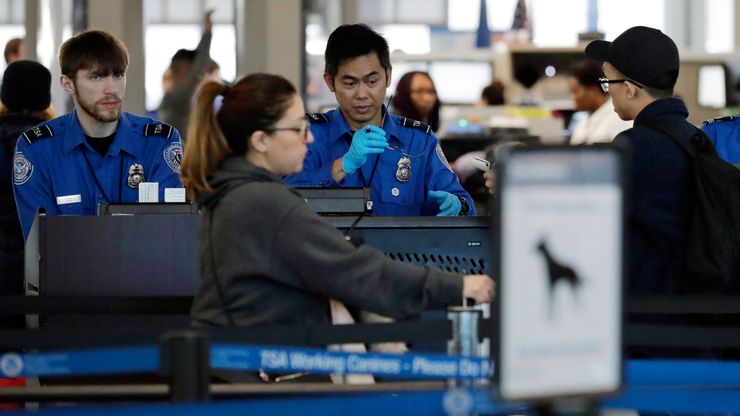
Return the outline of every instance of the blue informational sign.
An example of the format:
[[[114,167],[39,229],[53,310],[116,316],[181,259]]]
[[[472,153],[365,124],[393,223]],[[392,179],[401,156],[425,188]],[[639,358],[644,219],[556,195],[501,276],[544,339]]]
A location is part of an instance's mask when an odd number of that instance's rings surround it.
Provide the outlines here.
[[[17,377],[86,375],[107,374],[126,374],[159,371],[159,348],[155,346],[146,346],[144,347],[132,347],[101,349],[95,349],[80,351],[16,354],[18,353],[7,353],[0,356],[0,376],[11,378]]]
[[[392,378],[427,379],[486,379],[492,375],[492,365],[489,359],[440,355],[357,353],[335,352],[312,348],[292,348],[227,344],[214,344],[211,348],[210,366],[215,369],[255,371],[260,370],[278,373],[306,372],[324,374],[369,374]],[[0,357],[0,377],[62,376],[105,374],[124,374],[159,371],[159,348],[155,346],[101,349],[77,351],[20,354],[6,353]]]
[[[261,369],[268,372],[284,373],[305,372],[325,374],[372,374],[377,376],[393,378],[429,379],[474,379],[489,378],[492,373],[492,365],[489,359],[427,354],[423,355],[415,354],[400,355],[396,354],[336,352],[310,348],[254,347],[239,345],[217,344],[211,348],[211,367],[215,369],[230,369],[253,370]]]

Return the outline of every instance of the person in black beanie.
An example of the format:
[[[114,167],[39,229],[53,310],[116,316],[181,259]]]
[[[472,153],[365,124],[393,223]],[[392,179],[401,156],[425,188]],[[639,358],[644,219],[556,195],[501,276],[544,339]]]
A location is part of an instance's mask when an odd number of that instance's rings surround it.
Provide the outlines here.
[[[23,294],[24,241],[13,195],[12,182],[13,160],[15,144],[22,132],[44,121],[56,117],[50,106],[51,73],[44,66],[34,61],[22,60],[10,63],[5,70],[0,89],[0,295],[18,295]],[[14,319],[0,318],[0,327],[22,325],[23,317]]]

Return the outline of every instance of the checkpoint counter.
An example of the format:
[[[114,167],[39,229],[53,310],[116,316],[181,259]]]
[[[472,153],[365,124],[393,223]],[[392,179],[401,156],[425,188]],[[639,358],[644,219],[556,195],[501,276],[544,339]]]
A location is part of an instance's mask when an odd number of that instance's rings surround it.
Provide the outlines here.
[[[146,298],[167,297],[181,317],[161,316],[135,321],[136,327],[149,322],[156,324],[166,322],[184,325],[189,323],[189,302],[197,291],[200,284],[198,260],[198,229],[201,215],[168,213],[94,216],[38,216],[31,230],[26,247],[26,287],[30,294],[37,294],[43,297],[109,297]],[[353,227],[356,217],[324,217],[334,226],[369,245],[379,249],[395,260],[462,273],[490,273],[489,219],[485,217],[364,217]],[[90,316],[47,316],[42,324],[88,322]],[[106,316],[99,324],[107,325],[132,319],[122,316]]]

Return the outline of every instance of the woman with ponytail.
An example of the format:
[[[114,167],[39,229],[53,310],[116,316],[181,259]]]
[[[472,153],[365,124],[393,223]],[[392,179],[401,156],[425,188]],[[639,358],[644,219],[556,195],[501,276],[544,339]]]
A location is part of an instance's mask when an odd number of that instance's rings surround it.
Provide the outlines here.
[[[433,269],[425,269],[390,260],[377,250],[367,246],[355,247],[344,239],[341,233],[310,210],[302,198],[282,182],[282,176],[300,172],[308,145],[313,141],[301,97],[287,79],[276,75],[252,74],[240,80],[228,88],[214,81],[206,82],[198,93],[188,129],[187,145],[182,165],[183,182],[191,196],[201,204],[203,211],[199,240],[200,267],[203,281],[192,308],[194,324],[213,326],[249,326],[263,324],[315,324],[330,323],[329,304],[331,298],[355,307],[395,318],[406,318],[418,314],[423,307],[461,304],[463,297],[474,299],[477,304],[492,300],[494,284],[485,274],[464,276]],[[212,102],[220,95],[224,97],[218,112]]]

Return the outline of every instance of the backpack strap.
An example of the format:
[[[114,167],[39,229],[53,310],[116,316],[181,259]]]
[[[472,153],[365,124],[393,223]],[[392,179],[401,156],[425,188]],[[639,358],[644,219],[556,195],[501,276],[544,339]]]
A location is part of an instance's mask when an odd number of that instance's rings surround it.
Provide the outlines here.
[[[702,130],[692,126],[695,130],[693,135],[690,137],[688,143],[685,139],[687,135],[672,124],[651,120],[643,124],[644,126],[661,132],[668,136],[694,159],[698,150],[703,149],[709,144],[711,144],[710,140]]]

